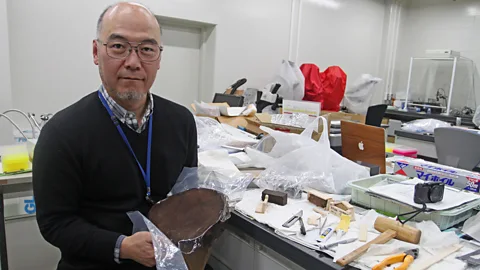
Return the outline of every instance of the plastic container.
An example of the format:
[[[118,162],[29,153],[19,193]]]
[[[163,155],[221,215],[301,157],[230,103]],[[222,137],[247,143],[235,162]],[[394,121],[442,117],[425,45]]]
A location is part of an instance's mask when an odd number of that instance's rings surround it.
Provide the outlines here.
[[[27,140],[18,130],[14,130],[13,135],[14,133],[14,143],[17,144],[22,144],[27,142]],[[27,129],[26,130],[22,130],[22,131],[28,139],[33,139],[32,129]],[[40,133],[40,131],[36,130],[35,131],[35,138],[38,138]]]
[[[418,150],[414,148],[407,147],[401,146],[403,147],[399,147],[393,148],[393,154],[409,157],[413,158],[417,158],[417,156]]]
[[[11,146],[5,146],[0,149],[0,153],[3,173],[11,173],[28,170],[30,169],[31,165],[29,158],[29,155],[27,150],[26,145],[13,145]]]
[[[408,179],[407,177],[398,175],[386,175],[385,174],[363,179],[350,181],[349,184],[352,190],[352,202],[364,207],[378,210],[389,216],[394,216],[416,210],[416,209],[408,205],[404,204],[368,193],[367,192],[370,187],[377,185],[383,185],[390,184],[386,181],[395,182],[400,182]],[[421,221],[432,220],[442,231],[464,221],[475,214],[474,208],[480,205],[480,200],[476,200],[471,202],[450,210],[422,213],[413,218],[414,221]]]
[[[387,142],[385,146],[385,152],[388,153],[393,153],[393,150],[395,145],[391,143],[389,143]]]

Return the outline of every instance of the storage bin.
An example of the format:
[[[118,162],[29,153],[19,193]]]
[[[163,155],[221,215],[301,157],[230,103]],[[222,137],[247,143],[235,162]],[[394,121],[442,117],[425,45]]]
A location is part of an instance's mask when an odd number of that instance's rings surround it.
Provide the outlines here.
[[[395,216],[401,214],[414,211],[416,209],[408,205],[384,198],[367,192],[369,188],[375,185],[384,185],[389,183],[383,180],[388,180],[392,182],[400,182],[408,179],[407,177],[399,175],[387,175],[383,174],[364,179],[356,180],[351,181],[348,183],[352,190],[352,202],[361,206],[381,211],[387,215],[391,215]],[[475,214],[474,208],[480,206],[480,200],[476,200],[471,202],[450,210],[421,213],[412,219],[415,221],[423,221],[430,220],[437,224],[442,231],[464,221]]]
[[[2,167],[3,170],[0,173],[13,173],[21,171],[26,171],[31,167],[27,149],[25,145],[2,146],[0,150],[0,155]]]

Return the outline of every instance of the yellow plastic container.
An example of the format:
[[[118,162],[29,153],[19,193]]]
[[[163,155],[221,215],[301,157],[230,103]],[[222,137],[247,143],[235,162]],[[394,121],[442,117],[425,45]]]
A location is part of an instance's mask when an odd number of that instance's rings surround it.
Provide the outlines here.
[[[29,158],[28,152],[25,145],[17,145],[13,146],[4,146],[0,154],[1,154],[1,158],[2,168],[4,173],[11,173],[20,171],[29,170],[31,165]]]

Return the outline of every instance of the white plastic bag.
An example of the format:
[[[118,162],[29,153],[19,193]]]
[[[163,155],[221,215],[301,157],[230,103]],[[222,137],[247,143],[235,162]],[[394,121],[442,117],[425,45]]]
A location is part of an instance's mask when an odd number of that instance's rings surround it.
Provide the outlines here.
[[[365,178],[369,176],[367,169],[339,155],[334,151],[330,147],[327,131],[323,132],[318,142],[311,139],[312,132],[317,128],[318,122],[318,118],[300,134],[293,134],[272,130],[262,127],[266,131],[277,141],[271,151],[267,154],[259,153],[255,150],[250,149],[246,152],[253,159],[260,163],[264,163],[266,169],[255,179],[255,184],[262,188],[267,188],[286,192],[293,197],[301,192],[304,188],[308,187],[330,193],[343,194],[349,193],[347,186],[348,181],[356,179]],[[325,118],[321,117],[324,127],[327,123]],[[263,156],[266,160],[259,160]]]
[[[434,119],[420,119],[409,122],[407,122],[402,128],[402,130],[415,133],[428,133],[433,134],[435,129],[441,127],[451,127],[451,124],[450,124],[446,122]]]
[[[477,127],[480,127],[480,106],[478,106],[476,110],[473,118],[472,121]]]
[[[285,99],[292,100],[302,100],[304,96],[304,91],[305,79],[299,67],[293,62],[285,60],[283,60],[277,74],[275,76],[273,82],[281,84],[278,94]]]
[[[350,112],[361,114],[366,114],[375,90],[374,87],[378,82],[383,81],[379,78],[376,78],[369,74],[364,74],[356,80],[353,85],[346,90],[344,98],[344,104]]]

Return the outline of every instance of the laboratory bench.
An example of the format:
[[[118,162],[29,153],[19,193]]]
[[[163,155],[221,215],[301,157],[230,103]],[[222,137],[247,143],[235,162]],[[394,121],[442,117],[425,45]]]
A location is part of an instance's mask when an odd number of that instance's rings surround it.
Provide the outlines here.
[[[10,194],[15,194],[15,195],[28,193],[32,191],[31,173],[24,173],[26,174],[21,174],[5,176],[0,177],[0,261],[1,269],[4,270],[10,269],[8,268],[7,245],[6,230],[5,213],[5,208],[4,199],[11,197]]]
[[[297,270],[306,269],[356,269],[349,267],[343,268],[335,264],[329,256],[310,249],[275,234],[273,230],[267,226],[250,219],[234,211],[226,224],[226,230],[215,244],[209,264],[216,270],[229,269],[256,269],[260,270],[275,269]],[[14,217],[5,217],[4,199],[20,197],[32,195],[32,177],[31,173],[0,177],[0,213],[1,217],[0,226],[0,262],[2,270],[11,269],[27,269],[27,265],[39,270],[53,269],[56,265],[60,256],[58,250],[46,242],[40,234],[34,215],[18,215]],[[233,261],[233,265],[224,267]]]
[[[399,110],[387,109],[384,117],[386,118],[398,120],[403,122],[407,122],[419,119],[426,119],[430,118],[439,120],[450,123],[456,126],[456,118],[458,117],[440,114],[428,114],[424,113],[408,112]],[[475,128],[475,124],[472,121],[474,116],[461,116],[461,125],[473,128]]]
[[[225,238],[238,238],[234,240],[221,239],[215,244],[212,256],[218,260],[224,260],[223,264],[226,264],[233,259],[228,257],[229,250],[229,242],[240,242],[231,248],[236,250],[245,250],[240,254],[246,254],[251,246],[250,251],[252,259],[243,258],[244,262],[235,262],[235,266],[229,266],[225,269],[283,269],[321,269],[330,270],[345,269],[358,269],[349,266],[342,267],[334,263],[330,256],[320,253],[277,235],[272,228],[251,219],[235,211],[227,222]],[[264,258],[255,259],[255,257],[263,256]],[[218,269],[212,265],[215,270]]]
[[[422,134],[416,133],[400,130],[396,130],[395,133],[396,138],[395,141],[396,144],[407,146],[417,149],[418,153],[418,158],[433,162],[437,162],[437,158],[435,142],[433,134]]]

